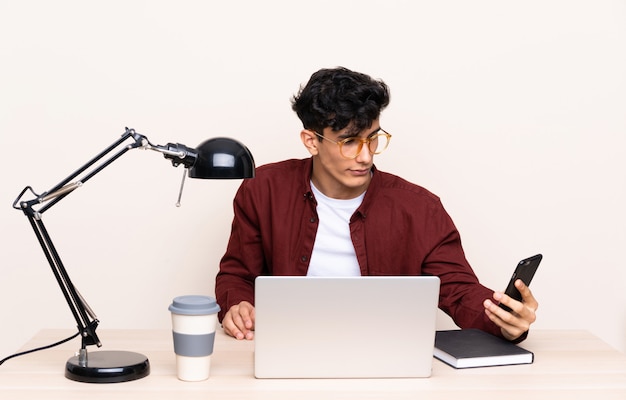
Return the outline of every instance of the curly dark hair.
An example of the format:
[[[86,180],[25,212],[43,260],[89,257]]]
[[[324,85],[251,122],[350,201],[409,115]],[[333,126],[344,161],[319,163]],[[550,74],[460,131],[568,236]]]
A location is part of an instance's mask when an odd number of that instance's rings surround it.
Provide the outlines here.
[[[372,123],[388,105],[390,100],[390,94],[387,85],[381,80],[375,80],[368,75],[352,71],[343,67],[339,67],[331,69],[322,69],[314,73],[306,85],[300,88],[298,94],[293,96],[291,100],[292,108],[297,114],[305,129],[310,129],[322,134],[324,128],[329,127],[334,131],[339,131],[349,126],[350,134],[356,134],[367,128],[371,127]]]

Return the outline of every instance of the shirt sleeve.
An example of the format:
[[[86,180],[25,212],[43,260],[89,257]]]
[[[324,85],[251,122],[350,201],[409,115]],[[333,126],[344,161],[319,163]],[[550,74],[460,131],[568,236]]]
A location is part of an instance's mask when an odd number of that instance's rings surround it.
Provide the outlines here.
[[[439,303],[439,308],[451,317],[456,324],[462,329],[475,328],[488,332],[497,336],[502,337],[501,329],[485,315],[483,301],[492,298],[493,290],[482,285],[465,257],[459,233],[450,217],[441,205],[439,209],[435,209],[431,215],[432,223],[428,225],[435,228],[431,235],[434,240],[432,249],[423,262],[422,269],[424,274],[438,276],[441,281]]]
[[[254,279],[264,272],[264,259],[257,211],[254,206],[255,202],[252,194],[248,187],[247,181],[244,181],[236,193],[233,204],[234,210],[234,216],[231,228],[231,233],[226,251],[220,262],[220,267],[216,279],[215,293],[217,301],[221,309],[218,315],[220,323],[230,307],[244,301],[254,304]]]

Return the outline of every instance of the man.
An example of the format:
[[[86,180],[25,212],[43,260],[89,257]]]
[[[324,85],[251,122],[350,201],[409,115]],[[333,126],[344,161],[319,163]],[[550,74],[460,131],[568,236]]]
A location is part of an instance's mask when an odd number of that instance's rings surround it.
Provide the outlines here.
[[[530,290],[519,280],[516,285],[522,295],[521,302],[482,286],[465,258],[458,231],[437,197],[423,188],[390,174],[377,170],[373,162],[374,156],[385,150],[392,136],[381,128],[380,114],[389,103],[389,90],[384,82],[344,68],[317,71],[292,100],[292,107],[302,122],[301,141],[312,157],[301,160],[288,160],[259,167],[255,178],[243,182],[234,198],[234,218],[229,243],[216,278],[216,296],[222,310],[218,316],[226,333],[238,339],[252,339],[254,335],[254,278],[262,275],[437,275],[441,280],[439,306],[462,328],[477,328],[516,342],[524,340],[538,305]],[[502,303],[513,310],[508,313],[497,304]]]

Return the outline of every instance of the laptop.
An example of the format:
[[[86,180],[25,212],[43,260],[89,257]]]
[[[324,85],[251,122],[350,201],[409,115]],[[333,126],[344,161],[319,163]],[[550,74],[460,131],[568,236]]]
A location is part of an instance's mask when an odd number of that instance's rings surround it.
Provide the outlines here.
[[[254,369],[256,378],[398,378],[429,377],[432,370],[436,318],[440,281],[438,277],[428,276],[342,277],[262,276],[255,280],[255,312]]]

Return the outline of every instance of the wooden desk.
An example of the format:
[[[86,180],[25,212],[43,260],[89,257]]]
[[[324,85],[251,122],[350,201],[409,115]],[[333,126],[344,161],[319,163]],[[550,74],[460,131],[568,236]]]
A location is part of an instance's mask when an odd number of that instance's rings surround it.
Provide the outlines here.
[[[535,353],[535,364],[460,370],[456,370],[434,359],[431,378],[413,379],[323,379],[263,380],[255,379],[253,373],[253,342],[238,341],[226,336],[220,328],[216,337],[215,351],[212,357],[211,377],[204,382],[180,382],[175,375],[175,361],[170,330],[103,330],[98,333],[106,350],[127,350],[141,352],[149,357],[151,364],[151,376],[135,381],[115,384],[90,384],[71,381],[64,377],[65,363],[79,347],[78,339],[54,348],[12,359],[0,367],[0,399],[7,400],[33,399],[175,399],[179,400],[210,399],[384,399],[499,399],[512,400],[565,399],[626,400],[626,357],[589,333],[582,331],[533,331],[523,346]],[[23,350],[49,344],[71,335],[71,331],[59,330],[43,330],[24,346]]]

